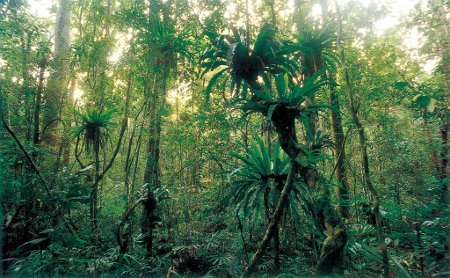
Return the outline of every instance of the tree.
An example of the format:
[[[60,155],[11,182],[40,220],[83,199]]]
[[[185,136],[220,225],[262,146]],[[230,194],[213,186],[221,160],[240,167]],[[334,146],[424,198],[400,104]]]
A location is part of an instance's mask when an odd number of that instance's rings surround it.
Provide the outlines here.
[[[443,101],[447,103],[445,110],[442,116],[441,139],[441,162],[439,166],[439,170],[441,183],[441,203],[448,208],[448,186],[449,176],[448,141],[448,137],[450,122],[449,109],[448,104],[450,101],[450,68],[449,25],[447,17],[449,10],[448,2],[440,0],[430,0],[425,5],[417,4],[415,8],[413,26],[417,26],[425,35],[425,42],[422,48],[422,53],[431,58],[437,58],[441,61],[438,70],[439,74],[442,74],[445,84],[444,90],[445,94]]]
[[[367,145],[365,131],[359,119],[353,93],[353,88],[350,82],[350,77],[346,67],[346,63],[344,50],[341,45],[342,27],[342,21],[338,4],[335,0],[335,3],[338,14],[339,29],[337,46],[341,55],[341,60],[343,67],[345,82],[345,87],[350,99],[350,109],[353,121],[358,131],[361,154],[361,160],[364,176],[364,181],[368,188],[373,199],[374,205],[373,210],[375,217],[378,239],[381,251],[383,266],[383,273],[384,277],[389,277],[389,262],[385,240],[385,237],[383,231],[380,214],[380,202],[376,191],[372,183],[368,159]]]
[[[60,118],[61,110],[59,109],[67,98],[67,75],[70,58],[70,54],[69,50],[70,46],[71,10],[71,0],[60,0],[58,3],[58,10],[55,28],[55,37],[53,54],[54,58],[53,64],[54,72],[49,81],[48,89],[44,97],[43,116],[42,140],[45,145],[51,148],[55,148],[58,144],[59,132],[58,128],[61,120]]]

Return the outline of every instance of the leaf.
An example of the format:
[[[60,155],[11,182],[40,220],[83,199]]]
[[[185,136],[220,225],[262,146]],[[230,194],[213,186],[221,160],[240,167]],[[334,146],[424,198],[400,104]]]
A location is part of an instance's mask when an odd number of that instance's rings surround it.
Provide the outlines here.
[[[253,91],[252,89],[252,94],[253,92],[256,96],[265,101],[268,103],[272,103],[275,101],[270,97],[272,96],[270,96],[263,91],[254,89]]]
[[[409,84],[408,82],[396,82],[395,85],[395,90],[401,90],[410,85]]]
[[[268,110],[266,120],[267,118],[267,123],[270,123],[272,116],[274,111],[278,105],[279,104],[273,104],[271,105],[270,105]]]
[[[205,92],[206,96],[206,100],[209,101],[209,96],[211,92],[212,88],[212,87],[217,81],[217,80],[221,75],[221,74],[227,70],[228,70],[228,66],[227,68],[221,70],[214,75],[210,80]]]
[[[413,102],[417,104],[418,106],[422,108],[423,107],[427,107],[431,100],[431,97],[426,95],[422,95],[418,94],[413,98]]]
[[[257,140],[258,143],[260,148],[262,159],[263,157],[265,172],[267,174],[271,174],[271,164],[269,152],[261,137],[258,137]]]
[[[386,237],[385,240],[385,244],[388,246],[392,241],[392,239],[388,237]]]
[[[288,74],[280,74],[275,77],[275,81],[278,93],[280,98],[284,97],[286,94],[286,87],[287,81],[286,83],[287,75]]]
[[[27,242],[19,246],[17,249],[19,249],[25,246],[29,245],[33,245],[38,244],[46,240],[48,238],[36,238],[38,239],[34,239]]]
[[[418,94],[414,96],[412,100],[414,102],[416,102],[421,95],[422,94]]]
[[[268,169],[270,169],[270,164],[266,166],[263,153],[265,151],[261,150],[260,152],[255,141],[253,139],[251,142],[251,146],[253,150],[249,152],[250,155],[256,163],[258,163],[261,168],[262,171],[260,173],[267,175],[269,174]]]
[[[398,269],[401,275],[399,276],[402,277],[412,278],[412,277],[411,273],[400,264],[396,259],[391,256],[389,256],[389,257],[394,264]]]

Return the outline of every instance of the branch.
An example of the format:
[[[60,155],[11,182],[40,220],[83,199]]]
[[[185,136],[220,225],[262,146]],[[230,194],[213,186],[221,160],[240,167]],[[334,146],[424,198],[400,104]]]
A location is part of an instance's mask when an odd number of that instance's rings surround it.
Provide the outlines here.
[[[246,269],[240,277],[243,278],[250,277],[255,270],[265,250],[268,246],[271,240],[275,233],[284,210],[288,202],[288,198],[291,191],[293,187],[294,177],[297,171],[296,162],[292,161],[290,171],[287,178],[286,184],[281,192],[277,206],[270,223],[265,233],[264,237],[257,250],[251,259]]]
[[[75,149],[75,156],[76,160],[79,164],[81,167],[81,169],[84,169],[85,167],[79,158],[78,148],[79,144],[80,138],[78,135],[77,138]]]
[[[43,177],[40,171],[31,157],[15,134],[8,125],[4,117],[3,110],[3,96],[2,91],[0,85],[0,113],[2,120],[3,125],[8,132],[12,137],[16,143],[27,159],[30,165],[34,171],[35,171],[39,178],[47,194],[51,197],[52,195],[49,189],[48,183],[47,182]]]
[[[131,88],[131,76],[132,72],[130,70],[130,74],[129,76],[127,92],[125,106],[125,114],[123,120],[122,125],[119,136],[119,139],[117,143],[116,148],[110,161],[106,167],[103,171],[98,177],[98,181],[99,181],[103,178],[106,173],[112,166],[119,151],[121,146],[121,142],[123,138],[123,136],[127,127],[129,105],[129,103]]]
[[[121,249],[122,247],[123,249],[123,228],[127,220],[136,207],[143,201],[147,198],[147,195],[145,195],[143,196],[137,200],[132,204],[128,208],[123,214],[121,218],[121,222],[119,224],[118,229],[116,235],[116,239]]]
[[[0,117],[1,115],[3,125],[13,138],[27,159],[30,165],[36,173],[38,176],[48,197],[52,198],[53,197],[52,193],[49,189],[48,183],[47,182],[43,177],[40,171],[31,157],[15,134],[7,124],[3,113],[3,97],[1,87],[0,85]],[[63,221],[67,228],[71,234],[78,238],[78,237],[71,228],[67,220],[63,216]],[[61,213],[61,209],[57,211]]]

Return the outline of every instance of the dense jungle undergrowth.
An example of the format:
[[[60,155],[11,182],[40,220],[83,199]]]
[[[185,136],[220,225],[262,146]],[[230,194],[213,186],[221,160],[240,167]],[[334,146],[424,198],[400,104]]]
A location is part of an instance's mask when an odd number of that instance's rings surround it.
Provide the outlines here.
[[[379,1],[347,0],[0,0],[0,163],[1,277],[409,277],[446,277],[450,275],[448,188],[449,182],[449,152],[448,141],[450,96],[449,3],[443,0]]]

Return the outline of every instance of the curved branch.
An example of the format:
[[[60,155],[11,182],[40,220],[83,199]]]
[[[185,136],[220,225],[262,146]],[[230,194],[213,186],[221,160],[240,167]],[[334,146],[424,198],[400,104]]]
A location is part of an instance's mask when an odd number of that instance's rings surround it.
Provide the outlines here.
[[[278,203],[269,225],[265,233],[264,237],[257,250],[251,259],[246,269],[241,276],[243,278],[250,277],[255,270],[265,250],[268,246],[271,240],[275,233],[284,210],[288,202],[288,197],[290,193],[293,186],[294,181],[294,177],[297,171],[296,162],[293,160],[291,163],[290,170],[287,179],[286,184],[283,189],[280,195]]]
[[[128,82],[128,86],[127,91],[125,105],[125,113],[122,124],[121,131],[120,129],[119,139],[117,143],[116,148],[108,164],[104,169],[100,175],[99,175],[97,180],[99,181],[103,178],[106,173],[112,166],[119,151],[121,146],[121,142],[123,138],[125,131],[127,127],[128,117],[129,103],[131,88],[131,71],[130,73],[130,78]]]
[[[64,121],[60,118],[55,118],[57,119],[54,119],[47,123],[43,128],[41,134],[40,132],[41,137],[44,133],[45,134],[47,128],[52,124],[56,122],[61,122],[64,128],[65,131],[66,129],[66,125]]]
[[[8,125],[4,117],[3,110],[3,96],[2,91],[0,85],[0,117],[1,115],[3,125],[8,132],[12,137],[16,143],[27,159],[30,165],[34,171],[35,171],[39,178],[44,189],[49,196],[53,196],[52,195],[47,182],[43,177],[40,171],[31,157],[15,134]]]
[[[75,149],[75,157],[77,162],[78,162],[82,169],[86,168],[85,167],[79,158],[78,148],[79,144],[80,138],[78,135],[77,138]]]
[[[128,208],[123,214],[121,218],[121,222],[119,224],[118,229],[116,234],[116,238],[118,243],[121,250],[121,252],[125,253],[124,247],[123,244],[123,228],[127,220],[136,207],[143,201],[147,198],[146,194],[145,196],[143,196],[137,200],[132,204]]]

